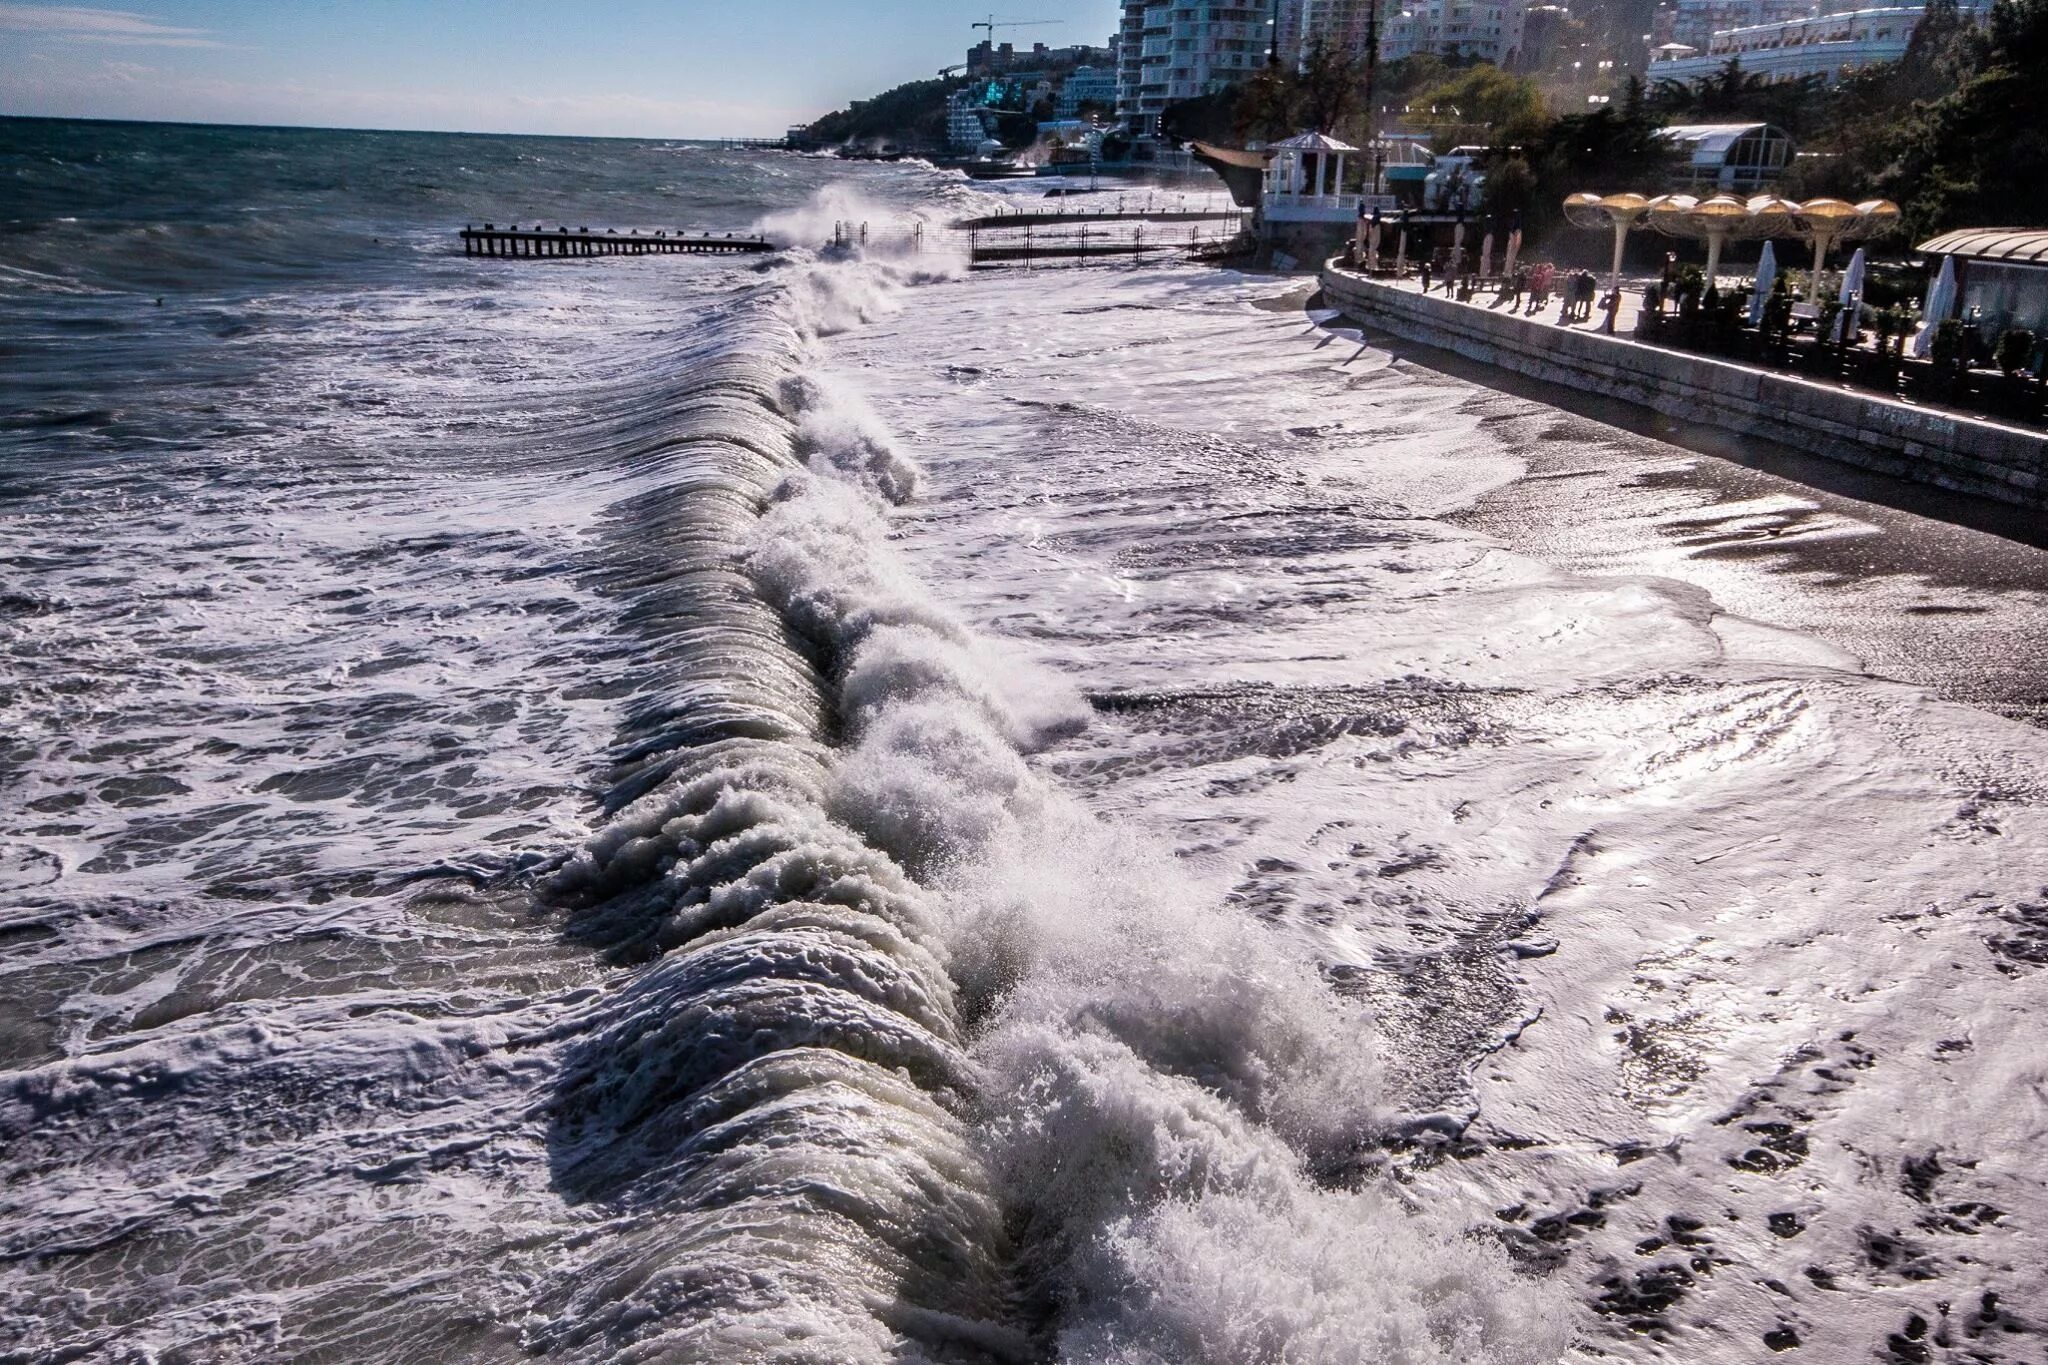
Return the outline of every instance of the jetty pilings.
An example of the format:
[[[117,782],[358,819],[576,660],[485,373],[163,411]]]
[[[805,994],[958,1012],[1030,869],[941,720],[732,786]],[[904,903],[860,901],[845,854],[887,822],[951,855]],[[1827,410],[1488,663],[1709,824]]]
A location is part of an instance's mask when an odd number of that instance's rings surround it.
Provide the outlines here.
[[[619,232],[612,228],[598,233],[588,228],[520,229],[515,225],[501,229],[487,222],[480,228],[467,224],[459,235],[466,257],[552,258],[662,254],[755,254],[776,251],[779,246],[762,236],[660,230]]]

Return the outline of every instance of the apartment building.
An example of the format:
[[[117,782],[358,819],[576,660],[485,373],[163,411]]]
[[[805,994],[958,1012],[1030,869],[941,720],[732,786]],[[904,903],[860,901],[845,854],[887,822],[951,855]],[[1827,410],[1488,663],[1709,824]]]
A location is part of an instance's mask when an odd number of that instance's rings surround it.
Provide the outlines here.
[[[1249,77],[1266,63],[1272,32],[1268,5],[1217,3],[1213,0],[1123,0],[1119,37],[1117,111],[1125,126],[1137,134],[1157,132],[1159,113],[1170,103],[1210,94]]]
[[[1370,19],[1373,0],[1283,0],[1278,11],[1276,48],[1284,60],[1300,68],[1317,42],[1353,55],[1362,55],[1370,36]],[[1378,0],[1384,18],[1389,8],[1387,0]]]
[[[1423,53],[1480,59],[1504,66],[1516,62],[1522,45],[1528,0],[1408,0],[1395,11],[1391,7],[1381,22],[1381,60],[1392,61]]]
[[[1056,116],[1062,120],[1075,118],[1084,105],[1115,106],[1118,92],[1118,74],[1114,68],[1081,66],[1067,75],[1056,99]]]

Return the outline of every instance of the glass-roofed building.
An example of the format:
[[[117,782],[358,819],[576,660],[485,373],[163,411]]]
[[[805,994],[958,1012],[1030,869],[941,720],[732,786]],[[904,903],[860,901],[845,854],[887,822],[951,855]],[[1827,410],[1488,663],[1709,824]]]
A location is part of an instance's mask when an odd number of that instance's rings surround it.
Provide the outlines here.
[[[1793,143],[1788,133],[1773,124],[1745,123],[1678,125],[1662,129],[1657,135],[1673,149],[1675,178],[1703,190],[1750,191],[1782,175],[1793,160]]]

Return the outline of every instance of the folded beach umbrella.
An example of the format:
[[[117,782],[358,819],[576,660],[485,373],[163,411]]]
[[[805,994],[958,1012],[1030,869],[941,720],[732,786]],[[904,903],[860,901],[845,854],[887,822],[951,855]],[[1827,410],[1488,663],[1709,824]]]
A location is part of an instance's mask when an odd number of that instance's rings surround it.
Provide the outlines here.
[[[1775,282],[1777,267],[1773,242],[1766,240],[1761,252],[1755,278],[1749,310],[1749,324],[1753,327],[1760,325]]]
[[[1495,242],[1494,233],[1488,232],[1483,238],[1480,257],[1479,276],[1485,278],[1491,275],[1491,266]]]
[[[1922,312],[1923,323],[1912,340],[1911,351],[1917,357],[1924,358],[1929,354],[1935,333],[1940,323],[1954,311],[1956,303],[1957,283],[1953,256],[1944,256],[1940,271],[1930,286],[1924,300]]]
[[[1859,246],[1853,254],[1850,263],[1844,272],[1838,298],[1842,310],[1835,323],[1833,339],[1838,343],[1853,333],[1861,303],[1861,296],[1864,286],[1867,260],[1865,250]]]
[[[1507,241],[1502,273],[1508,276],[1513,275],[1522,244],[1523,232],[1519,211],[1513,218]]]

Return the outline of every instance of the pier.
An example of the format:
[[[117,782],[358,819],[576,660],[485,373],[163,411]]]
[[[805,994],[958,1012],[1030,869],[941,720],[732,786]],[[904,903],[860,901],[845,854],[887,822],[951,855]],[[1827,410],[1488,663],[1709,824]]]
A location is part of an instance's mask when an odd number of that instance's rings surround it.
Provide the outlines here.
[[[544,258],[658,254],[744,254],[778,251],[776,244],[763,237],[658,231],[618,233],[615,229],[596,233],[587,227],[521,230],[515,225],[503,230],[487,222],[480,228],[468,225],[459,233],[465,256]]]

